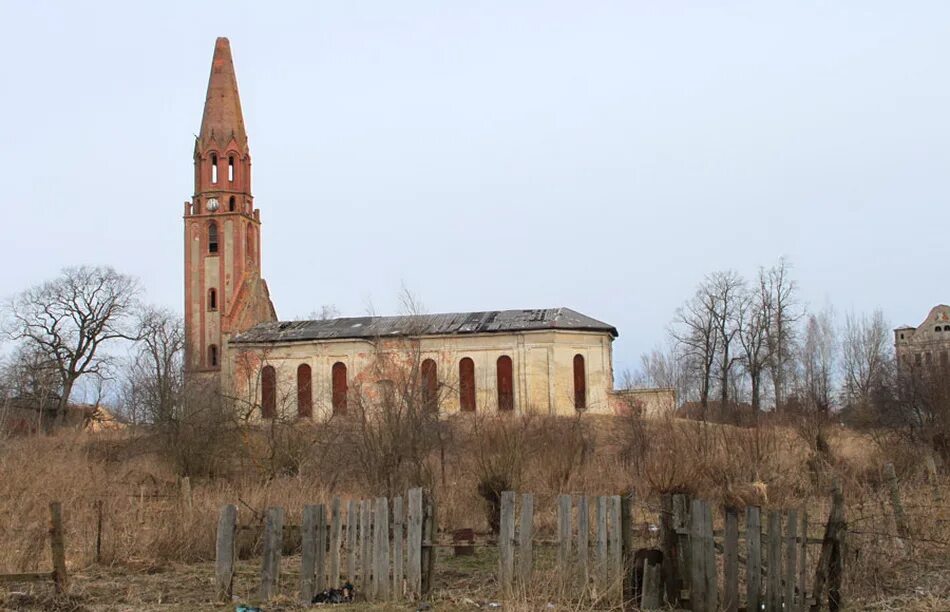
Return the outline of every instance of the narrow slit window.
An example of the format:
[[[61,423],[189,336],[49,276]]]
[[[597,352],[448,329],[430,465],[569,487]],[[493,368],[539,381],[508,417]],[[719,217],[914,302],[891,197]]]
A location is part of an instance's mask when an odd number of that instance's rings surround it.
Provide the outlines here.
[[[210,221],[208,228],[208,253],[218,253],[218,229],[216,224],[214,221]]]
[[[474,362],[471,358],[465,357],[459,361],[459,378],[460,410],[463,412],[476,412],[476,405],[475,374]]]
[[[276,415],[276,372],[273,366],[263,366],[261,373],[261,396],[262,404],[261,406],[263,418],[274,418]]]
[[[235,164],[233,156],[229,156],[228,161],[228,181],[233,182],[234,180]]]
[[[437,366],[435,361],[431,359],[425,359],[421,365],[422,401],[423,409],[430,412],[438,412],[438,387]]]
[[[218,367],[218,350],[216,345],[213,344],[208,346],[208,363],[209,367]]]
[[[587,405],[586,382],[586,374],[585,361],[583,355],[576,354],[573,359],[574,402],[576,411],[582,411],[586,409]]]
[[[503,412],[512,411],[514,407],[513,380],[513,374],[512,359],[508,356],[504,355],[499,357],[496,363],[497,390],[498,410]]]
[[[298,417],[304,418],[308,418],[312,417],[312,384],[311,369],[308,364],[300,364],[297,369],[297,405]]]
[[[236,200],[234,196],[229,197],[229,211],[231,212],[235,211],[236,205]]]
[[[211,183],[218,183],[218,158],[216,154],[211,154]]]
[[[332,385],[332,410],[334,415],[342,415],[347,413],[347,369],[345,364],[341,362],[336,362],[332,367],[331,373]]]
[[[210,288],[208,296],[208,309],[212,311],[217,311],[217,302],[216,289]]]

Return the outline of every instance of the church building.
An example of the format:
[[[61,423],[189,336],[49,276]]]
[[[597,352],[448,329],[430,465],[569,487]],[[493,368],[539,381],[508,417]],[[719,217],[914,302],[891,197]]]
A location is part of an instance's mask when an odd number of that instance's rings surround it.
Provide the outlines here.
[[[612,341],[618,336],[615,327],[565,307],[442,314],[349,317],[307,321],[279,321],[261,272],[262,253],[261,210],[255,206],[251,185],[251,159],[228,38],[217,38],[200,131],[194,149],[194,196],[184,205],[185,325],[185,378],[206,383],[224,396],[244,401],[252,418],[294,417],[323,418],[349,412],[368,388],[378,393],[393,379],[392,369],[397,366],[417,377],[425,402],[444,414],[506,412],[568,415],[580,411],[604,413],[613,411]]]

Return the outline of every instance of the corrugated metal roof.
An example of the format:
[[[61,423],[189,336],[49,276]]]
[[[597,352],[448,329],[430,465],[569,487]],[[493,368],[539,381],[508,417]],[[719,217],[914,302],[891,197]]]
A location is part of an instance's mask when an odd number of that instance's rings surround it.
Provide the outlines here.
[[[233,337],[230,342],[251,344],[340,339],[368,339],[385,337],[498,333],[549,330],[599,331],[609,333],[615,338],[618,334],[615,327],[567,308],[515,310],[397,316],[352,317],[316,320],[281,322],[265,322]]]

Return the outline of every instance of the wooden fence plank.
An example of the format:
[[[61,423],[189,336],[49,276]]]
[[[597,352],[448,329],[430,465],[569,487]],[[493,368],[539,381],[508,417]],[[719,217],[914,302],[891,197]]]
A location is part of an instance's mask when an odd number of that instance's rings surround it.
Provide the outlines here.
[[[889,491],[890,501],[894,516],[897,532],[902,538],[906,538],[908,534],[908,528],[898,481],[893,463],[887,463],[884,467],[884,478],[887,484]]]
[[[688,595],[690,589],[691,567],[690,560],[689,531],[690,523],[689,516],[690,504],[686,495],[678,494],[672,496],[672,526],[676,536],[676,557],[675,572],[676,576],[675,585],[675,598],[670,601],[674,603],[680,602],[684,596],[684,592]]]
[[[427,596],[432,590],[435,565],[435,551],[434,544],[437,534],[436,511],[436,502],[431,494],[427,493],[423,495],[423,529],[422,533],[423,545],[421,553],[421,560],[422,578],[421,583],[423,596]]]
[[[597,496],[596,501],[597,539],[595,565],[597,579],[596,583],[598,596],[602,596],[606,592],[608,585],[608,561],[607,552],[608,548],[607,521],[607,498],[604,496]]]
[[[316,506],[314,519],[315,529],[315,555],[314,570],[315,574],[314,585],[315,592],[319,593],[327,589],[326,576],[327,531],[326,510],[325,506],[321,504]]]
[[[278,591],[283,538],[283,529],[284,509],[279,507],[273,507],[266,510],[263,542],[263,555],[259,598],[264,601],[269,601]]]
[[[361,586],[363,591],[368,597],[372,587],[371,579],[372,573],[372,543],[371,520],[371,500],[360,500],[360,527],[359,531],[360,549],[360,574]]]
[[[68,585],[65,557],[65,544],[61,502],[54,501],[49,504],[50,516],[50,538],[51,556],[53,567],[52,576],[56,593],[62,593],[67,589]]]
[[[235,552],[235,538],[237,518],[237,509],[235,505],[229,504],[223,507],[220,514],[217,528],[216,545],[215,579],[216,589],[216,598],[220,601],[231,603],[232,599]]]
[[[693,498],[690,510],[690,528],[689,532],[690,552],[690,603],[692,612],[705,612],[707,608],[705,572],[705,554],[703,541],[705,529],[705,502]]]
[[[515,504],[515,493],[511,491],[503,491],[500,500],[500,521],[498,541],[499,553],[499,582],[504,593],[510,596],[513,584],[514,554],[513,546],[514,542]]]
[[[828,595],[827,601],[829,610],[835,611],[844,606],[843,596],[840,589],[841,585],[843,554],[843,540],[847,525],[845,515],[843,491],[839,480],[834,480],[832,495],[832,507],[825,528],[820,555],[816,567],[811,603],[811,611],[816,612],[822,608],[822,601],[827,585]]]
[[[781,612],[782,608],[781,567],[781,546],[782,542],[781,515],[779,511],[769,511],[768,516],[767,576],[766,595],[766,612]]]
[[[784,595],[785,609],[790,610],[795,610],[795,584],[797,576],[797,538],[798,518],[797,511],[793,509],[786,512],[786,533],[784,569],[783,575],[784,583]]]
[[[799,603],[798,609],[803,612],[808,609],[807,584],[807,554],[808,532],[808,522],[807,511],[803,508],[801,512],[801,524],[799,544],[799,572],[798,581]]]
[[[640,609],[645,610],[655,610],[660,609],[661,600],[660,577],[661,564],[651,564],[649,558],[644,559],[642,584],[641,588],[642,592],[640,604]]]
[[[390,567],[389,513],[388,498],[379,496],[376,500],[375,516],[374,551],[376,593],[377,599],[385,601],[389,599],[391,590]]]
[[[408,491],[408,514],[407,521],[408,525],[407,544],[407,582],[408,590],[413,598],[419,598],[422,592],[421,583],[421,574],[422,527],[423,517],[422,488],[415,488]]]
[[[341,547],[341,502],[339,497],[334,497],[331,502],[330,514],[329,549],[328,588],[336,588],[340,586],[340,579],[341,561],[340,557]]]
[[[357,500],[348,500],[347,522],[346,526],[347,570],[348,581],[353,585],[357,584],[357,541],[359,517],[358,504]]]
[[[318,591],[315,590],[315,571],[317,540],[317,507],[312,505],[306,505],[303,511],[301,529],[301,559],[300,582],[300,601],[305,605],[309,605]]]
[[[635,593],[634,584],[636,579],[635,554],[635,549],[633,533],[633,509],[635,501],[635,493],[631,491],[626,495],[622,496],[620,509],[622,564],[623,579],[622,588],[622,602],[629,602],[634,603]],[[658,579],[655,584],[659,587]]]
[[[571,539],[571,509],[572,501],[570,495],[560,495],[558,498],[557,517],[558,523],[558,552],[557,556],[558,568],[561,575],[561,580],[566,581],[570,575]]]
[[[610,583],[611,599],[618,604],[621,604],[623,589],[622,539],[621,516],[621,499],[619,495],[609,496],[608,505],[608,560],[609,564],[608,577]]]
[[[404,544],[405,540],[403,499],[400,495],[393,499],[393,506],[392,510],[393,518],[393,531],[392,535],[393,547],[393,597],[398,600],[402,598],[404,594]]]
[[[703,539],[704,561],[703,566],[705,577],[705,584],[706,608],[707,612],[716,612],[718,609],[718,570],[715,558],[715,546],[713,526],[712,508],[708,503],[704,503],[704,508]]]
[[[762,557],[761,544],[761,524],[760,509],[756,507],[748,507],[746,511],[746,583],[747,587],[746,602],[746,610],[759,610],[761,599],[761,561]]]
[[[727,508],[725,512],[725,527],[723,551],[724,561],[724,580],[723,609],[727,612],[737,612],[739,605],[738,544],[738,514],[736,508]]]
[[[534,499],[532,494],[524,493],[522,496],[520,522],[520,527],[518,536],[519,552],[519,572],[522,588],[526,588],[530,582],[533,568],[533,552],[532,548],[533,528]]]
[[[576,546],[577,552],[577,568],[578,574],[577,579],[579,590],[578,595],[583,598],[586,594],[589,582],[589,516],[588,499],[586,495],[579,495],[576,502],[577,522]]]

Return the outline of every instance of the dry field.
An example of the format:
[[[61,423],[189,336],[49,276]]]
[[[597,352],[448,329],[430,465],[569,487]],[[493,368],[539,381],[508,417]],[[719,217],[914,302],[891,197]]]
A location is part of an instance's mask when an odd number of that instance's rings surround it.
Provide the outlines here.
[[[850,609],[905,610],[950,610],[950,485],[943,465],[935,481],[926,471],[926,453],[890,435],[858,433],[833,426],[827,433],[828,449],[817,450],[800,428],[769,426],[751,430],[681,421],[644,422],[620,417],[586,417],[582,419],[517,419],[449,422],[445,442],[427,458],[423,475],[438,501],[440,528],[446,533],[463,526],[486,532],[489,517],[478,484],[502,477],[508,486],[537,494],[536,526],[541,537],[553,535],[555,496],[560,493],[613,494],[636,491],[635,521],[655,525],[661,492],[686,492],[722,504],[758,504],[772,509],[808,507],[809,516],[826,517],[831,481],[838,478],[844,486],[849,530],[844,589]],[[63,502],[70,587],[69,596],[53,597],[50,584],[9,584],[0,586],[0,602],[8,609],[69,610],[170,610],[235,609],[211,602],[215,527],[220,506],[237,502],[242,524],[256,524],[264,507],[285,506],[290,524],[298,524],[304,504],[326,502],[332,495],[348,498],[384,494],[354,458],[359,452],[334,441],[345,438],[306,427],[299,437],[285,443],[297,450],[291,465],[279,475],[260,469],[269,448],[252,436],[244,441],[245,452],[227,459],[232,468],[209,477],[191,477],[192,506],[182,503],[178,477],[165,449],[147,432],[62,433],[57,436],[0,440],[0,573],[49,570],[48,502]],[[479,548],[476,557],[458,558],[440,552],[433,603],[437,609],[477,610],[496,600],[493,549]],[[506,603],[506,609],[579,608],[553,581],[540,580],[536,589],[518,601]],[[236,596],[252,601],[259,564],[259,542],[252,536],[242,542]],[[909,538],[898,538],[882,467],[889,461],[895,465],[910,529]],[[269,611],[299,609],[292,602],[297,560],[284,562],[282,597],[265,608]],[[102,509],[102,530],[97,563],[97,538],[100,504]],[[360,609],[386,609],[360,603]]]

